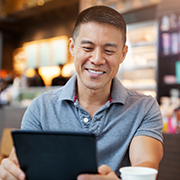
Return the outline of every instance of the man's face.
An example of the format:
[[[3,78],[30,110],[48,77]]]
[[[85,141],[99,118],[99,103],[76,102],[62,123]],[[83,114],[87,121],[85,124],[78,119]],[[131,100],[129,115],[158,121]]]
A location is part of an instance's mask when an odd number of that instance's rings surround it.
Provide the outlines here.
[[[109,24],[103,23],[89,22],[91,23],[86,23],[81,25],[79,30],[79,34],[76,38],[75,43],[71,37],[70,42],[70,49],[71,53],[74,57],[78,80],[78,87],[84,87],[95,90],[102,89],[110,88],[112,80],[117,73],[119,68],[119,64],[122,63],[126,55],[128,48],[127,46],[124,47],[122,39],[122,35],[121,31],[117,28]]]

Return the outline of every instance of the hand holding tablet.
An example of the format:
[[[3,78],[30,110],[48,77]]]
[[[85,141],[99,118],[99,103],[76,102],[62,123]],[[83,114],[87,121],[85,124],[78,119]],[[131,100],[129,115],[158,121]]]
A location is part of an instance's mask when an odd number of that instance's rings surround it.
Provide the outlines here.
[[[86,173],[97,173],[96,145],[96,139],[94,134],[88,133],[82,133],[60,132],[56,132],[34,131],[21,131],[12,131],[12,133],[14,144],[21,169],[25,172],[28,180],[38,180],[40,179],[47,180],[51,179],[56,180],[62,179],[63,180],[75,180],[79,174]]]

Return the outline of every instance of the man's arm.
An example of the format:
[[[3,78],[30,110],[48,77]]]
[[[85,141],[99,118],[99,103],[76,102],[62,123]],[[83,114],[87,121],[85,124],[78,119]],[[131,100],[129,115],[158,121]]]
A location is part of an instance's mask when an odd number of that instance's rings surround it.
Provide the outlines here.
[[[158,170],[159,164],[163,156],[163,147],[161,142],[153,138],[146,136],[137,136],[132,139],[130,146],[130,153],[129,151],[130,161],[132,166],[141,166],[154,168]]]
[[[15,151],[15,149],[13,148],[9,157],[10,158],[6,158],[2,160],[0,167],[0,180],[23,180],[25,179],[25,175],[23,171],[20,169],[17,157]]]

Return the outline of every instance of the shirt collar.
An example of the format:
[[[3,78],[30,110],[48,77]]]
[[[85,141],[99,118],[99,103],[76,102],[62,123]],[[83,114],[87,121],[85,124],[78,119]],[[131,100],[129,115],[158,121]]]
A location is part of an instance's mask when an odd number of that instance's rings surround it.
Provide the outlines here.
[[[124,104],[128,96],[128,90],[125,88],[117,77],[116,76],[113,80],[112,85],[111,95],[113,100],[113,103],[120,103]]]
[[[116,76],[113,80],[112,84],[111,93],[110,100],[109,98],[110,103],[120,103],[124,104],[127,98],[128,94],[127,90],[121,83],[120,81]],[[77,74],[74,74],[62,89],[62,91],[59,97],[59,100],[69,100],[75,102],[77,98],[76,89],[76,82]]]
[[[72,76],[66,84],[62,87],[62,91],[60,95],[58,100],[68,100],[73,101],[75,96],[76,88],[76,80],[77,76],[76,74]]]

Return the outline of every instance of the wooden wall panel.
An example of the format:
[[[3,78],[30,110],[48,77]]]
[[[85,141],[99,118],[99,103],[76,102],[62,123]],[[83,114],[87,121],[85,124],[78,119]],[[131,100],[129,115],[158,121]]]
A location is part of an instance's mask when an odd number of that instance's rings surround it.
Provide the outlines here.
[[[160,164],[159,171],[158,180],[179,180],[180,178],[180,134],[164,134],[164,156]]]

